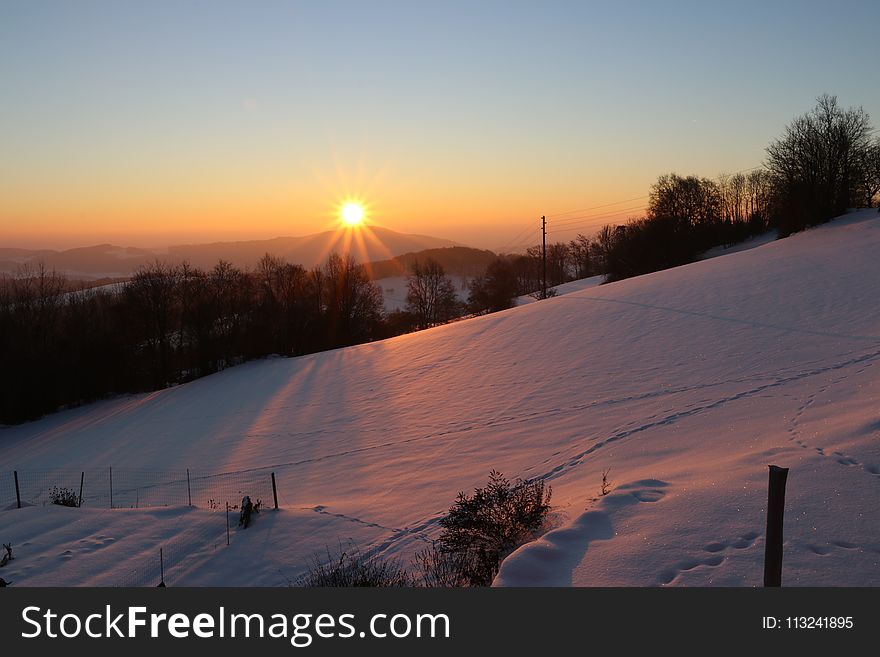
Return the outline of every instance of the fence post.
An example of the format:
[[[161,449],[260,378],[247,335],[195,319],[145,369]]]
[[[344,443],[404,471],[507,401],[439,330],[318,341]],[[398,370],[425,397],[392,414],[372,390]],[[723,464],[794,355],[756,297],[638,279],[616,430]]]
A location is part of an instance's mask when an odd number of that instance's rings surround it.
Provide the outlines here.
[[[112,471],[112,467],[110,467],[109,470],[109,475],[110,497],[110,507],[112,510],[113,506],[113,488]]]
[[[227,500],[226,505],[226,526],[227,542],[227,546],[231,545],[230,544],[229,523],[229,505]]]
[[[164,565],[163,548],[160,547],[160,582],[156,587],[166,587],[164,580]]]
[[[771,465],[769,465],[769,480],[764,578],[764,587],[781,587],[783,539],[783,523],[785,499],[785,487],[789,469]]]
[[[188,467],[186,470],[187,477],[187,481],[188,495],[189,506],[192,507],[191,487],[190,478],[190,472]]]
[[[16,494],[17,502],[17,508],[20,509],[21,507],[21,503],[19,485],[17,470],[14,473],[14,478]]]
[[[271,475],[272,484],[274,501],[274,507],[276,510],[279,508],[278,501],[275,472],[272,472]]]
[[[79,493],[78,505],[81,509],[82,501],[83,490],[84,476],[84,472],[85,471],[81,472],[81,481]]]

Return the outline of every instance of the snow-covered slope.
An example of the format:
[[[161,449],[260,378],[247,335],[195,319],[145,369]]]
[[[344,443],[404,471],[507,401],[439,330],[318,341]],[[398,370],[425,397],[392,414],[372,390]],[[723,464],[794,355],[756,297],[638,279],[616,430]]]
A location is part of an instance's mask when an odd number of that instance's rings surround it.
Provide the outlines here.
[[[274,466],[283,512],[259,519],[252,529],[234,535],[232,551],[283,537],[253,561],[247,582],[271,584],[297,576],[317,547],[353,540],[363,549],[406,558],[437,533],[437,521],[459,492],[484,483],[492,467],[511,477],[545,477],[552,486],[558,529],[508,557],[496,583],[516,585],[758,585],[761,580],[768,462],[789,467],[784,584],[880,584],[880,260],[880,222],[875,211],[863,211],[820,228],[752,249],[385,341],[306,357],[253,362],[168,390],[90,405],[0,431],[0,478],[14,468],[142,468],[217,472]],[[107,583],[129,571],[98,550],[78,552],[75,542],[115,539],[132,553],[173,541],[189,523],[179,521],[183,510],[89,511],[36,508],[0,511],[0,539],[22,546],[5,578],[22,583]],[[223,572],[225,541],[209,559],[198,541],[179,536],[181,549],[199,553],[176,574],[178,584],[233,583]],[[153,532],[131,530],[136,514],[149,516]],[[598,496],[602,471],[610,468],[611,493]],[[196,509],[192,523],[212,514]]]

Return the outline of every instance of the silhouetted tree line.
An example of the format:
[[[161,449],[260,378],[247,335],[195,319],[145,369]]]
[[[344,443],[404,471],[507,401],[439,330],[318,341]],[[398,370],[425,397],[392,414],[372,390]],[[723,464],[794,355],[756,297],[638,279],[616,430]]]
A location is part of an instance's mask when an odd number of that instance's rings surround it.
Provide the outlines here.
[[[772,202],[770,174],[764,169],[745,174],[721,175],[717,181],[695,176],[680,176],[674,173],[661,175],[652,187],[646,217],[632,219],[622,225],[604,225],[593,238],[580,234],[573,240],[548,244],[546,250],[547,285],[551,288],[570,281],[602,275],[608,282],[692,262],[707,249],[720,245],[728,246],[766,231],[770,225]],[[529,295],[539,297],[543,286],[543,265],[542,246],[533,246],[523,254],[503,254],[491,264],[484,277],[476,277],[471,283],[470,308],[471,312],[489,312],[510,307],[515,297]]]
[[[44,268],[24,269],[18,275],[0,280],[0,422],[13,423],[36,418],[57,408],[89,401],[111,394],[158,389],[214,372],[236,363],[269,354],[297,355],[368,341],[389,334],[384,324],[381,289],[370,281],[363,266],[334,253],[323,266],[310,271],[266,254],[254,271],[243,271],[223,261],[207,272],[184,264],[174,265],[158,262],[137,272],[128,283],[115,287],[68,292],[64,276]]]
[[[692,175],[684,177],[673,173],[661,175],[651,189],[646,216],[617,226],[604,226],[596,236],[598,259],[608,282],[681,265],[694,261],[702,253],[715,246],[729,246],[766,231],[770,225],[772,206],[769,175],[765,170],[756,170],[747,175],[720,176],[717,181]]]
[[[512,307],[517,297],[526,296],[539,297],[543,286],[543,264],[542,247],[529,247],[524,254],[501,254],[489,264],[484,273],[470,280],[467,309],[474,314],[499,311]],[[576,239],[567,242],[555,242],[547,245],[547,286],[552,287],[567,282],[604,273],[597,250],[599,244],[582,235],[578,235]]]
[[[873,131],[869,115],[861,108],[840,108],[836,97],[827,95],[818,97],[816,106],[809,112],[793,120],[785,129],[783,135],[767,148],[767,167],[772,177],[775,200],[774,222],[782,236],[829,220],[851,207],[871,207],[880,191],[880,137],[870,138]]]
[[[834,96],[822,95],[813,110],[789,123],[782,137],[768,145],[766,166],[748,173],[721,174],[716,180],[690,175],[685,177],[672,173],[661,175],[651,189],[646,216],[618,225],[605,225],[592,239],[581,235],[571,242],[547,245],[547,286],[554,286],[567,281],[602,274],[608,282],[693,262],[702,253],[715,246],[729,246],[775,228],[780,237],[829,220],[852,207],[873,207],[880,194],[880,137],[870,138],[873,131],[868,114],[861,108],[842,109]],[[541,289],[541,247],[531,247],[525,255],[503,257],[515,277],[517,294],[529,294]]]

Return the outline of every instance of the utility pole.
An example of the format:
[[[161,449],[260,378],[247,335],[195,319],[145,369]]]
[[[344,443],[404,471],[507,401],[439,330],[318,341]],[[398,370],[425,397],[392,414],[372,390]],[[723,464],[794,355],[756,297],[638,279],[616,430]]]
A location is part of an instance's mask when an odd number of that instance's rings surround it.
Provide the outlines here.
[[[542,216],[542,267],[543,271],[542,278],[542,299],[547,299],[547,274],[546,251],[546,220],[545,216]]]

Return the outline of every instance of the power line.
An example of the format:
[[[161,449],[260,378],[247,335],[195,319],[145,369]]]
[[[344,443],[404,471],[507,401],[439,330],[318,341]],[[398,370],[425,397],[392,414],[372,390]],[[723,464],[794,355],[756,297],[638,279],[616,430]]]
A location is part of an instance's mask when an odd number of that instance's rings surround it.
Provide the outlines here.
[[[522,244],[521,240],[523,239],[528,232],[534,228],[534,220],[530,220],[510,241],[500,247],[499,251],[503,252],[509,249],[512,249]]]
[[[537,240],[525,240],[517,244],[508,246],[506,252],[514,252],[520,249],[525,248],[529,248],[537,246]]]
[[[641,210],[647,206],[643,204],[636,206],[632,206],[627,208],[623,208],[613,212],[609,212],[599,213],[577,217],[558,222],[552,222],[551,225],[560,227],[577,224],[583,224],[585,221],[600,218],[613,217],[628,212]]]
[[[594,210],[608,207],[625,203],[648,198],[648,194],[643,196],[631,198],[596,206],[574,210],[549,215],[545,215],[549,218],[557,218],[565,215]]]

